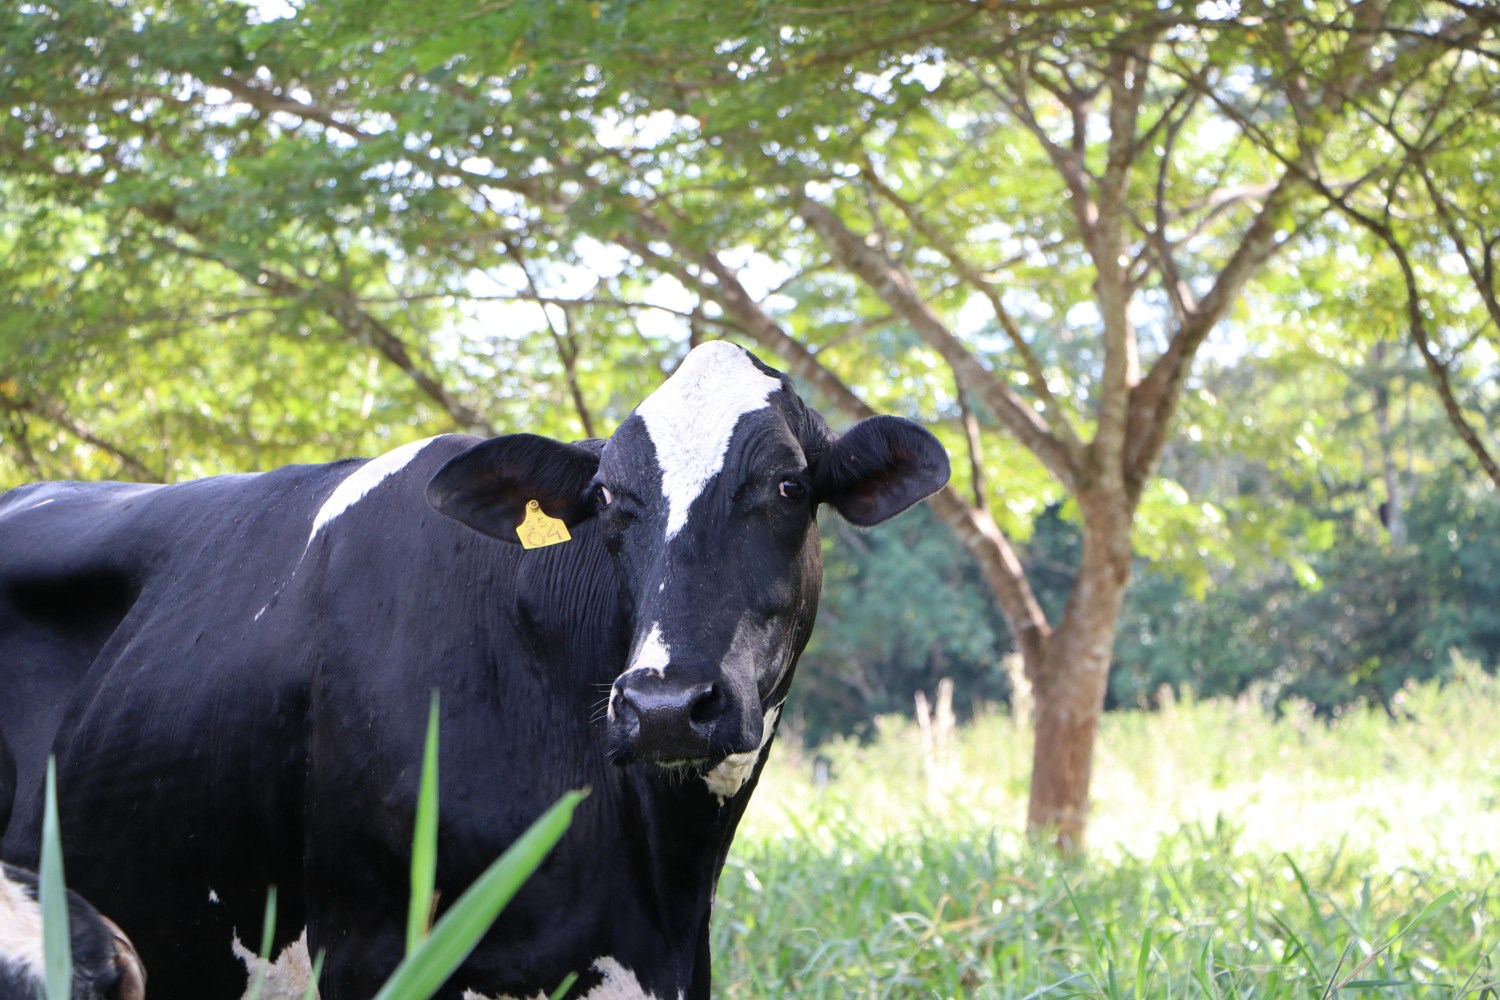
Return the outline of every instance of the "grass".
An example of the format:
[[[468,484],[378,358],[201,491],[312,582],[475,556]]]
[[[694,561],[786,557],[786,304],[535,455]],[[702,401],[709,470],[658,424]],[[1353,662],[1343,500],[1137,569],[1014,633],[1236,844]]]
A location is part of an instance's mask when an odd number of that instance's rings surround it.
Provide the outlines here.
[[[1462,664],[1454,683],[1405,691],[1399,720],[1361,710],[1325,724],[1296,706],[1276,720],[1249,702],[1182,702],[1155,713],[1119,713],[1105,719],[1096,763],[1090,857],[1067,863],[1027,843],[1022,831],[1031,733],[1005,713],[990,712],[955,732],[946,748],[925,746],[915,726],[891,719],[875,745],[821,747],[835,777],[816,788],[810,752],[779,744],[724,871],[715,918],[716,995],[727,998],[808,997],[1178,998],[1498,997],[1500,984],[1500,682]]]

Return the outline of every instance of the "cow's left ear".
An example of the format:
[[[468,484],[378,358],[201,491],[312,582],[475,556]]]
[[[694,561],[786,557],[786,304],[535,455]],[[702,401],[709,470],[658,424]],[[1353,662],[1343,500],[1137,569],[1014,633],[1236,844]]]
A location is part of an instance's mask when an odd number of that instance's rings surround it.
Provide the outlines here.
[[[536,499],[544,513],[572,527],[594,514],[587,490],[600,462],[596,451],[532,434],[515,434],[488,439],[451,458],[435,475],[426,489],[427,500],[437,511],[483,533],[508,542],[519,543],[517,529],[525,517],[527,503]]]
[[[899,417],[879,416],[863,420],[830,444],[819,457],[813,475],[814,499],[831,504],[850,522],[863,527],[881,523],[941,488],[949,480],[950,468],[947,452],[934,436],[920,425]]]

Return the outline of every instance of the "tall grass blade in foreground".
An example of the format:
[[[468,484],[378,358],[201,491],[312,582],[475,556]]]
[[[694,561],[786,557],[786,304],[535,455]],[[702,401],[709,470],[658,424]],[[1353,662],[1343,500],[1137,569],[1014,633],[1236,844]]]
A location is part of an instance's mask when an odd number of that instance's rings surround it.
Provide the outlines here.
[[[588,794],[587,790],[568,792],[545,813],[472,884],[428,933],[429,918],[432,911],[436,869],[439,699],[434,690],[430,710],[414,835],[406,956],[376,996],[375,1000],[426,1000],[447,980],[491,927],[498,915],[569,827],[575,808]]]
[[[562,1000],[562,999],[578,978],[577,972],[568,974],[561,983],[549,996],[549,1000]]]
[[[49,1000],[68,1000],[72,992],[73,965],[71,949],[70,930],[57,805],[55,759],[49,755],[46,777],[44,818],[39,877],[39,900],[43,918],[43,943],[46,995]]]
[[[249,988],[246,994],[246,1000],[260,1000],[264,987],[265,980],[273,960],[274,935],[276,922],[277,898],[277,888],[273,885],[268,888],[263,921],[261,943],[258,955],[261,961],[257,966]]]
[[[312,959],[311,971],[306,989],[301,1000],[318,1000],[318,983],[320,979],[325,955],[324,951],[320,949],[316,957]]]
[[[434,688],[431,699],[414,832],[411,868],[411,890],[406,941],[406,955],[412,954],[426,937],[430,928],[434,902],[438,817],[438,787],[437,783],[439,704],[439,692]]]
[[[469,954],[505,906],[570,826],[575,808],[587,796],[587,790],[566,793],[475,881],[434,926],[431,934],[400,964],[374,1000],[424,1000],[435,992]]]

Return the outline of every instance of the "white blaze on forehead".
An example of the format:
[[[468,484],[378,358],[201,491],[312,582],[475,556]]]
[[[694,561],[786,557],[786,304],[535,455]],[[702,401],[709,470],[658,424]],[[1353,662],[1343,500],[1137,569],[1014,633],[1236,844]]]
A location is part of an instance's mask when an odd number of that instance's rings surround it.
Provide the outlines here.
[[[367,462],[343,480],[323,504],[314,519],[308,538],[309,545],[320,530],[355,504],[383,481],[398,472],[408,464],[429,444],[438,438],[434,437],[408,443]]]
[[[761,754],[772,737],[782,707],[778,704],[764,713],[762,737],[756,750],[731,755],[703,776],[709,791],[718,798],[721,806],[726,800],[739,792],[750,777]]]
[[[636,408],[654,445],[662,476],[662,492],[668,503],[667,539],[671,539],[686,523],[688,511],[711,478],[720,471],[737,422],[745,414],[767,407],[770,395],[781,387],[780,380],[759,369],[745,350],[725,342],[710,342],[693,349],[673,376]]]
[[[36,979],[39,984],[44,980],[45,968],[42,947],[42,917],[40,907],[22,885],[12,882],[0,873],[0,964],[20,969],[21,973]]]

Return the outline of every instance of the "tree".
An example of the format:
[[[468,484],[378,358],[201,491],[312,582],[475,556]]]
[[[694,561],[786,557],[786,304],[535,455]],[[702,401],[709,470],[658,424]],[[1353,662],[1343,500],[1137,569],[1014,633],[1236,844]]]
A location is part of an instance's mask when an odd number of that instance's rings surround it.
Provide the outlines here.
[[[1492,389],[1495,353],[1500,347],[1500,292],[1496,272],[1496,254],[1500,244],[1500,225],[1489,205],[1496,180],[1496,111],[1500,104],[1500,54],[1492,46],[1500,12],[1486,5],[1453,4],[1478,30],[1460,45],[1465,56],[1448,60],[1417,78],[1356,95],[1353,100],[1378,134],[1389,158],[1351,185],[1311,167],[1307,179],[1372,246],[1371,254],[1386,257],[1397,270],[1407,339],[1417,349],[1450,424],[1489,480],[1500,488],[1500,465],[1494,455],[1493,434],[1495,398]]]
[[[66,253],[43,247],[44,272],[100,303],[146,294],[102,265],[122,254],[144,273],[215,290],[247,309],[292,314],[303,335],[342,358],[377,357],[380,377],[408,379],[422,419],[484,429],[495,419],[482,387],[512,374],[469,343],[427,335],[438,304],[474,305],[488,289],[547,309],[536,335],[556,352],[541,383],[587,427],[617,394],[587,375],[591,355],[647,379],[678,350],[671,336],[605,338],[608,326],[663,316],[693,337],[727,333],[758,345],[849,418],[891,406],[940,424],[966,470],[932,505],[977,561],[1016,641],[1036,693],[1035,765],[1028,824],[1070,850],[1083,849],[1094,734],[1107,687],[1110,653],[1134,554],[1172,540],[1136,526],[1181,523],[1185,496],[1155,476],[1198,355],[1227,318],[1250,322],[1240,293],[1338,202],[1360,193],[1406,155],[1357,95],[1395,91],[1418,103],[1478,99],[1441,83],[1491,59],[1495,22],[1459,2],[1311,2],[1290,13],[1271,3],[1204,5],[1193,14],[1139,0],[1100,7],[1067,1],[840,4],[621,2],[486,5],[332,0],[273,21],[240,6],[58,3],[10,12],[0,89],[16,112],[0,128],[7,183],[22,184],[50,218],[73,211],[94,226],[97,291],[59,272]],[[1045,615],[1015,549],[1041,506],[1062,500],[1082,533],[1074,587],[1060,613]],[[134,312],[122,337],[136,337],[156,321]],[[46,314],[40,293],[24,315]]]
[[[1371,132],[1352,96],[1374,87],[1410,88],[1473,53],[1489,29],[1453,6],[1375,3],[1317,5],[1292,18],[1248,3],[1195,19],[1142,3],[1101,10],[1071,4],[876,6],[858,12],[832,4],[791,7],[750,3],[674,19],[670,4],[531,12],[514,43],[542,66],[582,68],[578,76],[517,72],[534,101],[558,92],[600,127],[550,163],[557,200],[570,203],[569,184],[608,215],[608,236],[697,294],[711,316],[775,352],[849,414],[865,411],[834,370],[843,346],[826,316],[800,316],[749,290],[730,254],[743,245],[789,272],[778,288],[805,313],[812,300],[857,302],[849,323],[894,329],[902,360],[952,374],[949,413],[968,400],[1021,445],[1072,501],[1083,537],[1074,589],[1055,623],[1043,615],[982,482],[988,463],[976,457],[970,491],[946,490],[933,504],[982,564],[1019,646],[1036,693],[1036,739],[1029,826],[1053,831],[1064,849],[1082,848],[1094,734],[1106,690],[1110,650],[1132,563],[1132,534],[1196,356],[1254,275],[1323,214],[1324,168],[1338,162],[1336,186],[1358,185]],[[611,142],[610,114],[644,126],[661,113],[660,134]],[[990,313],[972,334],[959,323],[976,304]],[[1050,338],[1073,343],[1069,364],[1043,347]]]

